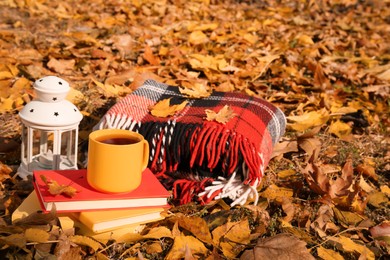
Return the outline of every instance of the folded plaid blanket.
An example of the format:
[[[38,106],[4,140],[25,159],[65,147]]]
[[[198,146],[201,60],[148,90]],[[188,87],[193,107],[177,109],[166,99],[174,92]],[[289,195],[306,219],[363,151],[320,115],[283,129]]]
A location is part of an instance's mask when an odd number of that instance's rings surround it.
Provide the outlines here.
[[[196,199],[203,203],[207,203],[214,199],[225,198],[231,199],[231,206],[238,204],[243,204],[249,199],[253,199],[257,204],[258,194],[256,188],[260,182],[270,158],[273,146],[284,133],[286,122],[285,117],[281,110],[268,102],[257,98],[237,93],[213,92],[209,97],[198,99],[191,99],[181,94],[178,87],[162,84],[148,79],[143,85],[119,101],[108,110],[95,129],[110,128],[126,129],[138,132],[143,135],[150,145],[150,156],[149,167],[166,187],[173,190],[174,197],[183,204]],[[189,101],[186,107],[172,116],[165,118],[161,118],[151,115],[150,108],[158,102],[171,97],[170,104],[179,104],[185,100]],[[217,112],[226,105],[230,106],[236,115],[225,124],[206,120],[206,109]]]

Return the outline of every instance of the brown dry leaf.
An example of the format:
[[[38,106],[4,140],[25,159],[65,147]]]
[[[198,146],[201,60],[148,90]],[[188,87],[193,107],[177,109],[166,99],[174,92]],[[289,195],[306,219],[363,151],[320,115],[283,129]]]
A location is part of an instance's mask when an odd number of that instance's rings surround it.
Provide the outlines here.
[[[210,231],[206,221],[203,219],[199,217],[195,216],[185,217],[187,216],[180,215],[178,218],[178,224],[183,228],[191,232],[195,237],[204,242],[210,244],[212,244],[212,239]]]
[[[313,158],[315,161],[318,157],[319,152],[321,149],[321,141],[317,138],[313,137],[309,138],[304,138],[298,137],[298,146],[305,151],[308,159],[314,156]]]
[[[71,75],[74,69],[75,64],[75,60],[74,59],[68,60],[62,59],[58,60],[54,58],[51,58],[47,64],[47,66],[56,72],[63,75]]]
[[[189,250],[191,251],[191,254],[204,255],[208,254],[208,250],[201,241],[192,236],[177,236],[179,237],[175,237],[173,245],[166,257],[167,260],[181,259],[185,257]]]
[[[317,253],[320,258],[324,260],[344,260],[344,257],[343,257],[337,252],[331,249],[327,249],[321,246],[317,248]]]
[[[282,141],[278,143],[274,146],[273,151],[271,158],[277,157],[284,154],[292,152],[298,152],[298,143],[297,141],[289,140],[285,140],[287,141]]]
[[[23,233],[19,233],[17,234],[13,234],[6,236],[0,236],[0,245],[16,246],[17,247],[21,248],[25,248],[26,244],[26,238],[24,234]]]
[[[328,121],[329,117],[329,112],[325,109],[320,109],[322,110],[308,112],[298,116],[288,116],[287,119],[294,122],[289,124],[289,125],[293,130],[300,131],[304,131],[308,129],[313,127],[322,125],[326,123]]]
[[[365,176],[370,178],[376,181],[378,180],[378,175],[377,175],[374,167],[373,166],[366,163],[362,163],[364,164],[361,164],[356,167],[356,171],[364,175]]]
[[[384,221],[378,225],[375,226],[370,228],[369,230],[373,238],[377,240],[380,240],[385,241],[390,247],[390,221]]]
[[[283,217],[283,221],[287,222],[291,222],[294,218],[296,213],[296,207],[292,202],[292,198],[281,197],[281,204],[283,211],[283,212],[287,215]]]
[[[233,109],[230,106],[226,105],[217,112],[207,109],[205,110],[206,114],[206,120],[211,121],[215,121],[219,123],[225,124],[229,122],[230,120],[236,116]]]
[[[58,195],[62,194],[69,197],[74,197],[77,192],[77,190],[73,187],[69,185],[61,185],[56,182],[57,181],[52,180],[48,180],[44,175],[40,175],[40,177],[47,186],[48,189],[50,194],[54,195]]]
[[[181,103],[176,105],[172,105],[170,104],[171,98],[169,98],[160,101],[150,108],[149,109],[152,115],[158,117],[167,117],[175,115],[177,112],[183,110],[188,103],[188,101],[186,100]]]
[[[256,246],[253,250],[246,250],[240,258],[240,260],[270,259],[278,259],[283,260],[296,259],[300,259],[304,260],[308,259],[313,260],[315,259],[310,253],[306,247],[306,243],[298,239],[294,236],[290,234],[282,233],[283,234],[278,234],[272,237],[258,239]]]
[[[74,243],[79,245],[86,246],[90,247],[92,249],[96,252],[98,249],[102,248],[102,245],[98,242],[91,238],[86,236],[76,235],[74,236],[69,237],[69,240]]]
[[[207,83],[194,82],[190,87],[183,87],[185,88],[179,87],[179,89],[180,93],[190,98],[204,98],[210,96],[211,94],[207,86]]]
[[[333,223],[334,217],[334,213],[333,209],[330,205],[326,204],[323,204],[318,210],[315,221],[311,224],[311,228],[313,228],[321,238],[323,238],[327,237],[326,231],[330,230],[331,231],[338,232],[339,228]]]
[[[328,193],[332,199],[333,199],[351,194],[353,190],[352,191],[351,187],[353,183],[353,178],[354,174],[352,161],[351,159],[347,159],[347,160],[343,167],[341,176],[338,176],[335,180],[331,180],[329,181],[330,185],[328,191]]]
[[[247,219],[237,222],[232,222],[230,221],[223,225],[216,228],[212,231],[213,241],[214,245],[220,247],[222,250],[224,255],[230,259],[235,258],[250,241],[250,234],[251,232],[249,228],[249,224]]]
[[[50,236],[51,235],[47,232],[41,229],[35,228],[29,228],[25,230],[25,236],[27,241],[32,242],[44,243],[47,242]]]
[[[2,163],[1,161],[0,164],[0,183],[1,183],[5,180],[11,178],[10,174],[12,173],[12,169],[7,165]]]

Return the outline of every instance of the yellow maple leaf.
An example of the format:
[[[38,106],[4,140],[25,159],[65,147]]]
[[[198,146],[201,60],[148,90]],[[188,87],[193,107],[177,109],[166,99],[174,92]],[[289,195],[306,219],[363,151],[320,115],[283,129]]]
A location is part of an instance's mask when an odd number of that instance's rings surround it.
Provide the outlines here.
[[[339,120],[337,120],[331,124],[328,131],[329,131],[329,133],[333,134],[340,138],[347,136],[351,133],[352,129],[348,124],[343,122]]]
[[[310,128],[324,124],[328,121],[329,117],[329,112],[325,109],[320,109],[322,110],[308,112],[298,116],[291,116],[287,117],[287,119],[294,122],[295,123],[290,123],[289,126],[293,129],[297,131],[304,131]]]
[[[158,117],[166,117],[174,115],[175,113],[184,109],[188,102],[187,100],[186,100],[179,104],[175,105],[171,105],[170,102],[171,98],[167,98],[169,99],[165,99],[158,102],[152,107],[149,109],[152,115]]]
[[[206,84],[199,83],[195,83],[188,87],[183,87],[185,88],[179,87],[179,89],[180,93],[189,97],[190,98],[204,98],[210,96],[211,94],[208,89]]]
[[[53,180],[48,180],[44,175],[40,175],[41,178],[44,183],[46,184],[50,194],[54,195],[58,195],[62,194],[69,197],[74,197],[77,192],[77,190],[73,187],[69,185],[61,185],[57,182]]]
[[[238,114],[235,114],[233,109],[230,106],[226,105],[218,112],[216,112],[212,110],[207,109],[205,110],[206,114],[206,120],[211,121],[215,121],[220,123],[225,124],[231,119],[235,117]]]

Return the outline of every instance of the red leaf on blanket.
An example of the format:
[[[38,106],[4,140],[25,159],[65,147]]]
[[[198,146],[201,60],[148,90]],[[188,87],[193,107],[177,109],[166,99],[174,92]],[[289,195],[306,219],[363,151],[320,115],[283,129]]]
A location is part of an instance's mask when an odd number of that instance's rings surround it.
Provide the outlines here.
[[[149,109],[152,115],[158,117],[166,117],[174,115],[177,112],[182,110],[186,106],[188,102],[187,100],[179,104],[175,105],[171,105],[170,102],[171,99],[169,98],[170,99],[165,99],[158,102],[152,107]]]
[[[226,105],[218,112],[216,112],[212,110],[207,109],[205,110],[207,117],[205,118],[209,121],[215,121],[220,123],[225,124],[231,119],[235,117],[236,115],[231,107],[227,105]]]

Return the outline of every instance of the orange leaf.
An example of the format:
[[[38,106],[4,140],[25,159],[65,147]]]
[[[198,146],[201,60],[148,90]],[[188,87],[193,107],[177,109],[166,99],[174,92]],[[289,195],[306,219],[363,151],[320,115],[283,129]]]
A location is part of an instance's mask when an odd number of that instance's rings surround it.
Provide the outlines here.
[[[235,117],[236,115],[231,107],[227,105],[225,105],[220,111],[216,113],[215,111],[207,109],[205,110],[207,117],[205,118],[209,121],[215,121],[220,123],[225,124],[231,119]]]
[[[69,197],[74,197],[77,192],[77,190],[69,185],[61,185],[56,182],[57,181],[51,180],[47,180],[47,179],[44,175],[40,175],[41,178],[45,184],[46,184],[50,194],[54,195],[58,195],[62,194]]]
[[[170,105],[170,102],[171,98],[169,98],[160,101],[150,108],[150,111],[153,116],[160,117],[166,117],[174,115],[175,113],[184,109],[188,102],[187,100],[183,101],[181,104],[175,105]]]
[[[209,91],[206,84],[199,83],[195,83],[189,88],[184,88],[180,87],[179,89],[180,93],[187,96],[191,98],[204,98],[210,96],[211,92],[209,92]]]

